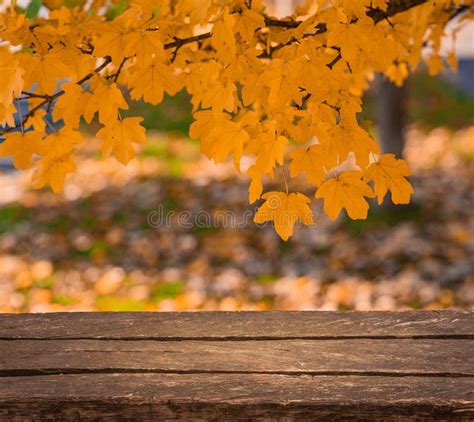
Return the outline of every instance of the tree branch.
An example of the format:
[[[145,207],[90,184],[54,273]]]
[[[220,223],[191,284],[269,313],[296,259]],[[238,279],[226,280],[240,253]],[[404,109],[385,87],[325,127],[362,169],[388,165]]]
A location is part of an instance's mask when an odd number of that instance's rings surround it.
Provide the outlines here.
[[[377,23],[390,17],[403,12],[427,2],[429,0],[391,0],[388,5],[386,12],[378,8],[369,8],[366,15],[370,17]],[[286,20],[282,21],[265,16],[265,21],[268,26],[273,26],[291,29],[297,28],[303,21],[288,21]],[[284,47],[300,40],[293,38],[285,43],[272,47],[269,53],[265,53],[259,56],[261,58],[271,58],[274,53]],[[303,35],[304,38],[321,34],[327,32],[327,25],[323,22],[317,24],[314,28],[316,32]]]
[[[31,109],[17,125],[3,129],[0,134],[9,133],[25,125],[28,119],[33,116],[36,111],[46,106],[50,109],[54,100],[64,94],[64,90],[60,90],[52,95],[45,95],[37,94],[26,91],[21,93],[26,97],[19,100],[27,100],[33,98],[43,98],[43,101]],[[173,55],[176,56],[177,52],[182,46],[195,42],[198,42],[209,38],[213,35],[209,32],[206,33],[186,38],[176,38],[175,41],[165,44],[164,49],[177,48]],[[112,62],[111,56],[106,56],[103,62],[92,72],[86,75],[75,83],[81,85],[89,80],[94,76],[99,73]],[[117,71],[113,76],[114,81],[116,81],[126,60],[125,58],[121,63]]]
[[[22,98],[19,100],[27,100],[33,98],[43,98],[44,100],[30,110],[17,125],[3,129],[0,134],[9,133],[19,128],[26,123],[29,118],[33,116],[35,112],[45,106],[46,106],[50,109],[54,100],[64,94],[64,90],[60,90],[52,95],[45,95],[37,94],[26,91],[21,93],[27,98]],[[175,57],[177,52],[182,46],[195,42],[198,42],[209,38],[213,35],[209,32],[206,33],[186,38],[176,38],[175,41],[165,44],[164,49],[176,48],[174,55]],[[99,73],[112,62],[111,56],[106,56],[103,62],[92,72],[86,75],[75,83],[81,85],[89,80],[94,76]],[[113,76],[114,81],[116,81],[121,71],[126,60],[124,59],[121,63],[117,71]]]
[[[426,2],[429,0],[390,0],[388,4],[386,12],[378,8],[369,8],[367,12],[367,16],[371,17],[376,23],[386,18],[410,9]],[[303,21],[287,20],[280,20],[264,15],[265,23],[266,26],[271,26],[292,29],[297,28]],[[318,33],[326,32],[325,25],[324,23],[318,25]],[[321,27],[324,26],[324,29]]]
[[[166,49],[176,48],[180,48],[185,45],[190,43],[195,42],[201,41],[211,37],[212,33],[211,32],[207,32],[202,34],[186,38],[175,38],[175,41],[165,44],[164,47]]]
[[[280,20],[273,18],[269,17],[268,15],[264,15],[264,21],[266,26],[268,27],[272,26],[273,27],[279,27],[289,29],[293,28],[297,28],[301,23],[301,21],[287,20]]]
[[[374,21],[376,23],[402,12],[403,12],[427,2],[427,0],[391,0],[388,3],[387,9],[386,11],[376,8],[370,8],[367,13],[367,16],[371,17]]]
[[[124,57],[121,62],[116,72],[113,74],[106,76],[107,79],[113,79],[113,82],[116,82],[126,62],[130,57]]]
[[[390,0],[386,11],[376,8],[368,8],[367,15],[376,23],[395,15],[427,2],[429,0]],[[18,100],[26,100],[34,98],[43,99],[40,103],[30,110],[26,116],[15,126],[4,129],[1,133],[6,133],[17,129],[26,123],[27,120],[34,115],[37,110],[47,105],[49,109],[55,99],[64,94],[64,90],[60,90],[52,95],[42,94],[37,94],[26,91],[22,92],[25,97]],[[207,32],[202,34],[185,38],[176,38],[171,42],[165,44],[163,49],[176,49],[173,53],[173,61],[175,58],[180,48],[188,44],[205,40],[212,36],[212,32]],[[285,29],[296,29],[303,21],[289,20],[281,20],[264,15],[265,26],[270,27],[277,27]],[[89,80],[94,76],[99,73],[112,62],[111,56],[106,56],[101,64],[92,72],[91,72],[75,83],[81,85]],[[282,48],[300,40],[301,39],[293,38],[285,43],[280,44],[271,48],[269,53],[262,53],[258,58],[271,58],[274,53]],[[325,23],[321,22],[314,26],[315,33],[304,34],[302,38],[318,35],[327,32],[327,27]],[[454,12],[448,21],[456,17],[470,8],[469,6],[461,6],[454,9]],[[331,69],[342,57],[340,53],[327,65]],[[126,60],[125,58],[121,63],[117,71],[112,77],[116,81]]]
[[[62,89],[51,95],[46,95],[42,96],[37,94],[26,92],[22,93],[29,98],[23,98],[22,100],[33,98],[44,98],[44,100],[30,110],[18,124],[14,126],[6,128],[0,134],[11,132],[25,125],[28,119],[34,115],[36,111],[47,105],[49,110],[51,107],[54,100],[65,93]],[[86,75],[76,83],[79,85],[81,85],[90,79],[104,69],[112,60],[110,56],[106,56],[102,64],[97,67],[94,71]]]

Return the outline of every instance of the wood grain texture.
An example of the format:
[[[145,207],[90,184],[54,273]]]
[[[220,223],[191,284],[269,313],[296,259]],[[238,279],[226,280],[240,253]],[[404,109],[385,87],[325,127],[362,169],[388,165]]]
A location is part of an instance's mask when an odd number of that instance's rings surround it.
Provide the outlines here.
[[[474,420],[474,313],[458,311],[430,312],[284,312],[204,313],[112,313],[0,315],[0,421],[61,420],[210,420],[214,421],[293,420]]]
[[[278,340],[246,341],[173,341],[69,340],[0,340],[0,375],[59,373],[148,371],[153,372],[216,372],[314,374],[380,374],[403,375],[416,374],[424,376],[442,375],[474,377],[474,340],[412,340],[406,339],[388,340],[353,339],[349,340]]]
[[[0,379],[0,419],[36,420],[54,415],[58,420],[163,420],[355,420],[406,420],[472,420],[474,416],[474,404],[472,394],[472,384],[465,378],[435,378],[431,379],[415,377],[313,377],[309,376],[218,374],[197,374],[184,377],[174,374],[90,374],[84,375],[17,377]]]
[[[425,338],[474,338],[474,313],[466,311],[353,312],[290,312],[268,311],[262,312],[125,313],[97,313],[7,314],[0,315],[0,339],[69,339],[79,338],[90,339],[99,338],[122,339],[214,339],[233,338],[237,339],[268,338],[355,338],[359,337],[404,338],[420,337]]]

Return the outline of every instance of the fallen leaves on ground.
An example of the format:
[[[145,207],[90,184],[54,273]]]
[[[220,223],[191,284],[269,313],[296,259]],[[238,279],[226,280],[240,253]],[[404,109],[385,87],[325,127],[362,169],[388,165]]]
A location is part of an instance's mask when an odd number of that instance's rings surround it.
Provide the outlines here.
[[[0,312],[31,312],[103,310],[208,310],[325,309],[388,310],[421,308],[474,307],[474,160],[473,128],[454,133],[440,128],[426,134],[414,129],[410,131],[406,154],[413,176],[409,178],[415,189],[414,204],[407,206],[370,210],[368,220],[349,221],[342,210],[335,223],[324,217],[318,208],[313,208],[316,228],[295,224],[295,235],[287,242],[281,241],[269,223],[258,228],[253,221],[254,211],[264,200],[248,205],[245,179],[235,178],[231,163],[217,166],[199,155],[196,142],[156,134],[126,168],[112,159],[97,160],[100,143],[88,140],[77,160],[78,171],[67,180],[64,195],[56,195],[46,190],[30,191],[29,173],[4,173],[0,178]],[[277,176],[269,189],[281,190]],[[307,197],[315,193],[302,190]]]

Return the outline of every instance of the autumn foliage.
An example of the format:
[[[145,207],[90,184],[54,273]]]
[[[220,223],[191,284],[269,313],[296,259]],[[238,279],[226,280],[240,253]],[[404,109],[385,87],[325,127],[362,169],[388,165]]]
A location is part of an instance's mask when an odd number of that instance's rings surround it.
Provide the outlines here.
[[[311,198],[292,190],[292,178],[303,177],[315,190],[315,198],[324,200],[324,212],[334,220],[343,208],[352,219],[366,218],[369,205],[367,198],[377,197],[380,204],[389,191],[395,204],[408,203],[413,190],[406,178],[411,173],[404,161],[390,154],[381,155],[376,141],[356,118],[362,107],[361,98],[375,72],[382,72],[399,86],[425,56],[431,74],[435,74],[445,68],[439,52],[447,22],[454,21],[458,26],[474,17],[472,0],[331,0],[309,0],[289,17],[277,19],[267,14],[261,0],[123,0],[117,1],[45,0],[39,13],[41,1],[33,0],[25,11],[13,4],[4,8],[0,18],[0,134],[4,141],[0,145],[0,156],[12,156],[15,167],[23,170],[34,166],[33,183],[36,188],[50,185],[55,192],[61,191],[67,174],[75,170],[74,152],[84,140],[78,129],[82,118],[87,124],[97,118],[104,156],[112,155],[125,165],[135,156],[134,143],[143,144],[146,139],[141,117],[122,117],[121,111],[128,109],[127,98],[158,105],[166,94],[173,95],[185,88],[191,96],[194,120],[189,136],[200,140],[202,153],[217,163],[232,159],[237,172],[243,155],[251,157],[252,163],[246,171],[250,179],[249,202],[264,200],[254,217],[256,222],[273,221],[277,232],[284,239],[288,239],[296,222],[312,225]],[[281,192],[263,192],[263,179],[276,177],[281,182]],[[56,130],[45,118],[48,111],[65,125]],[[448,64],[455,69],[456,61],[454,51],[448,55]]]

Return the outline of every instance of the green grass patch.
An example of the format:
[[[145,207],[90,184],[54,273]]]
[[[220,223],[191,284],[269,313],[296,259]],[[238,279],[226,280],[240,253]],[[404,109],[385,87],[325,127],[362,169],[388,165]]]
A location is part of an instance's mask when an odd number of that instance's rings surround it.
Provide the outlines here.
[[[0,234],[10,231],[14,226],[31,218],[31,211],[27,208],[26,208],[14,204],[10,205],[6,205],[0,208]]]
[[[83,214],[80,219],[79,224],[80,228],[91,231],[96,229],[98,225],[98,223],[94,215],[87,214]]]
[[[274,283],[274,282],[280,278],[278,275],[270,274],[260,274],[256,276],[256,280],[258,283],[266,285]]]
[[[165,299],[173,299],[184,292],[185,286],[183,282],[179,281],[169,282],[157,284],[152,288],[151,292],[151,296],[153,301],[158,302]]]
[[[164,140],[162,141],[149,141],[143,148],[140,153],[140,156],[144,158],[150,158],[164,159],[168,158],[168,154],[166,144]]]
[[[113,20],[122,13],[127,5],[127,3],[125,0],[121,0],[113,4],[107,9],[106,18],[109,22]]]
[[[409,301],[405,303],[405,305],[413,309],[421,309],[423,306],[419,297],[417,296],[414,297],[409,300]]]
[[[471,162],[473,162],[474,160],[474,152],[469,152],[469,151],[467,152],[460,152],[461,157],[465,160]]]
[[[77,251],[77,255],[91,258],[95,258],[108,256],[111,252],[111,248],[106,241],[100,239],[98,240],[94,240],[89,248],[83,251]]]
[[[79,208],[83,211],[85,211],[91,209],[93,202],[90,198],[85,198],[79,201]]]
[[[440,77],[431,77],[424,73],[419,73],[414,76],[409,85],[408,110],[409,116],[411,121],[418,122],[431,129],[439,126],[447,126],[453,129],[457,129],[469,126],[474,124],[474,98],[453,84]]]
[[[328,255],[330,251],[330,247],[329,245],[325,246],[321,245],[313,249],[313,254],[317,256],[323,256]]]
[[[199,238],[200,238],[212,235],[212,234],[216,233],[217,229],[216,227],[203,225],[194,225],[191,231],[194,235]]]
[[[431,129],[441,126],[447,126],[454,130],[470,126],[474,124],[474,98],[454,84],[444,79],[440,76],[432,77],[423,72],[418,72],[411,76],[408,82],[406,109],[408,123],[416,123],[427,129]],[[368,92],[364,97],[363,103],[364,105],[361,115],[362,120],[375,121],[375,98],[376,92]]]
[[[343,303],[342,303],[340,304],[338,304],[337,310],[340,311],[349,311],[353,309],[348,305]]]
[[[169,157],[168,161],[169,169],[169,176],[173,179],[181,179],[183,174],[183,168],[182,161],[179,157],[171,156],[173,157]]]
[[[44,223],[44,227],[48,230],[56,231],[61,232],[66,232],[70,230],[71,228],[71,223],[69,217],[63,215],[59,215],[49,221],[48,221]]]
[[[184,90],[173,96],[165,95],[163,102],[156,106],[149,105],[142,102],[137,102],[130,107],[130,110],[122,112],[124,117],[140,115],[144,118],[143,126],[147,129],[151,129],[169,132],[176,132],[183,135],[187,135],[192,121],[192,107],[189,94]]]
[[[128,219],[127,213],[122,210],[117,210],[119,211],[115,211],[112,217],[112,221],[116,224],[121,225],[125,225],[123,224],[127,223]]]
[[[44,279],[37,279],[33,280],[33,285],[40,288],[47,289],[52,289],[54,285],[55,281],[55,276],[54,274]]]
[[[180,198],[175,196],[169,196],[168,194],[161,204],[165,213],[170,211],[179,210],[182,206]]]
[[[279,251],[283,254],[289,253],[293,248],[293,243],[292,245],[291,241],[284,241],[280,239],[279,247]]]
[[[144,311],[147,305],[146,301],[140,300],[136,300],[124,297],[118,297],[109,295],[97,297],[96,302],[96,306],[98,311],[106,311],[125,312]]]
[[[56,294],[54,294],[52,299],[53,303],[54,303],[66,306],[75,304],[76,302],[77,304],[77,299],[71,296],[62,295]]]
[[[91,255],[100,254],[107,254],[109,251],[109,247],[108,243],[102,240],[95,240],[92,244],[90,249],[90,253]]]
[[[422,207],[417,204],[410,204],[408,205],[380,207],[373,206],[369,211],[367,219],[363,220],[353,220],[348,217],[346,217],[344,224],[347,229],[354,235],[360,235],[369,230],[379,228],[394,226],[404,221],[420,221],[422,217]]]

